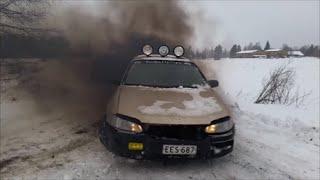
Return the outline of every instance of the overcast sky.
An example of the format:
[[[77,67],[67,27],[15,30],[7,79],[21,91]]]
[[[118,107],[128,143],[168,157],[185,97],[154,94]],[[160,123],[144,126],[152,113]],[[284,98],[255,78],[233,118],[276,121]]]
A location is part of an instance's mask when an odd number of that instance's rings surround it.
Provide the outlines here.
[[[276,48],[281,47],[283,43],[286,43],[293,46],[299,46],[307,44],[320,44],[319,35],[319,15],[319,0],[312,0],[302,1],[292,0],[280,1],[272,0],[260,1],[256,0],[244,1],[230,0],[226,1],[218,0],[212,1],[208,0],[199,2],[191,1],[186,2],[188,9],[196,9],[193,7],[199,7],[204,15],[209,20],[214,21],[213,25],[215,29],[213,32],[216,32],[214,38],[216,43],[221,43],[227,46],[229,46],[234,43],[238,43],[242,45],[251,42],[261,42],[262,47],[268,39],[272,47]]]

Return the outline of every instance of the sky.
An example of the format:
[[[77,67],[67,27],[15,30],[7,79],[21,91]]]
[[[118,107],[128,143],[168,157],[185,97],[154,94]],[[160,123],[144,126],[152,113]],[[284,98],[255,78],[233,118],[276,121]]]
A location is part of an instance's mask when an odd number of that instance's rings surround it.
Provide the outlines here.
[[[243,45],[252,42],[260,42],[263,47],[268,39],[270,42],[272,48],[280,48],[284,42],[291,46],[300,46],[308,44],[320,44],[319,5],[320,0],[305,0],[307,1],[287,0],[267,0],[263,1],[253,0],[242,1],[230,0],[225,1],[221,0],[198,1],[187,1],[184,3],[189,11],[193,12],[197,11],[201,11],[202,15],[208,20],[212,22],[211,25],[206,25],[206,28],[199,28],[202,29],[209,29],[215,34],[212,41],[216,44],[220,43],[228,47],[236,43]],[[200,47],[208,42],[203,43],[203,40],[198,41]],[[206,39],[210,33],[205,33],[207,37],[199,37],[203,39]],[[202,34],[200,31],[198,34]]]

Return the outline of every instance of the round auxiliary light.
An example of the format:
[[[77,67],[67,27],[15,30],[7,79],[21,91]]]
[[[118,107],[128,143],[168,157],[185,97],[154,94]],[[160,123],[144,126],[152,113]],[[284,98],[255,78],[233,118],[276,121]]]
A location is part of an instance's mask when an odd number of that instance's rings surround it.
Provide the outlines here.
[[[180,57],[184,55],[184,48],[181,46],[176,46],[174,49],[174,54],[176,57]]]
[[[147,56],[148,56],[152,54],[153,49],[151,45],[144,45],[143,48],[143,53]]]
[[[164,46],[160,46],[159,49],[159,53],[161,56],[165,56],[168,55],[169,51],[169,50],[168,46],[162,45]]]

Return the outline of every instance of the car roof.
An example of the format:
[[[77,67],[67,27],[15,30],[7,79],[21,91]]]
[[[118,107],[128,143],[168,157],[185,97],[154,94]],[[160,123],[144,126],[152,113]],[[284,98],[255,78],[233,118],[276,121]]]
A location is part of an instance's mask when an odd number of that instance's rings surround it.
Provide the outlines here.
[[[132,59],[134,60],[131,61],[143,61],[148,60],[153,61],[151,60],[160,61],[175,61],[186,62],[190,62],[192,61],[183,57],[179,57],[179,58],[175,56],[171,55],[163,56],[165,57],[158,55],[160,54],[152,54],[148,56],[144,55],[139,55]]]

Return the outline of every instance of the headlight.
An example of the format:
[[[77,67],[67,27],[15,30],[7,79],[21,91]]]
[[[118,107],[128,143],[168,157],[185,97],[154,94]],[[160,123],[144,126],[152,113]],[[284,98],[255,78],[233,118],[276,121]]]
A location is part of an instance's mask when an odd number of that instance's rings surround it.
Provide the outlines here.
[[[110,121],[110,125],[118,129],[131,132],[136,133],[141,133],[143,130],[141,126],[141,125],[128,121],[117,116],[112,116],[111,120]]]
[[[228,131],[233,127],[233,121],[228,117],[221,119],[225,121],[222,122],[214,123],[210,125],[205,128],[205,132],[210,134],[213,133],[220,133]]]

